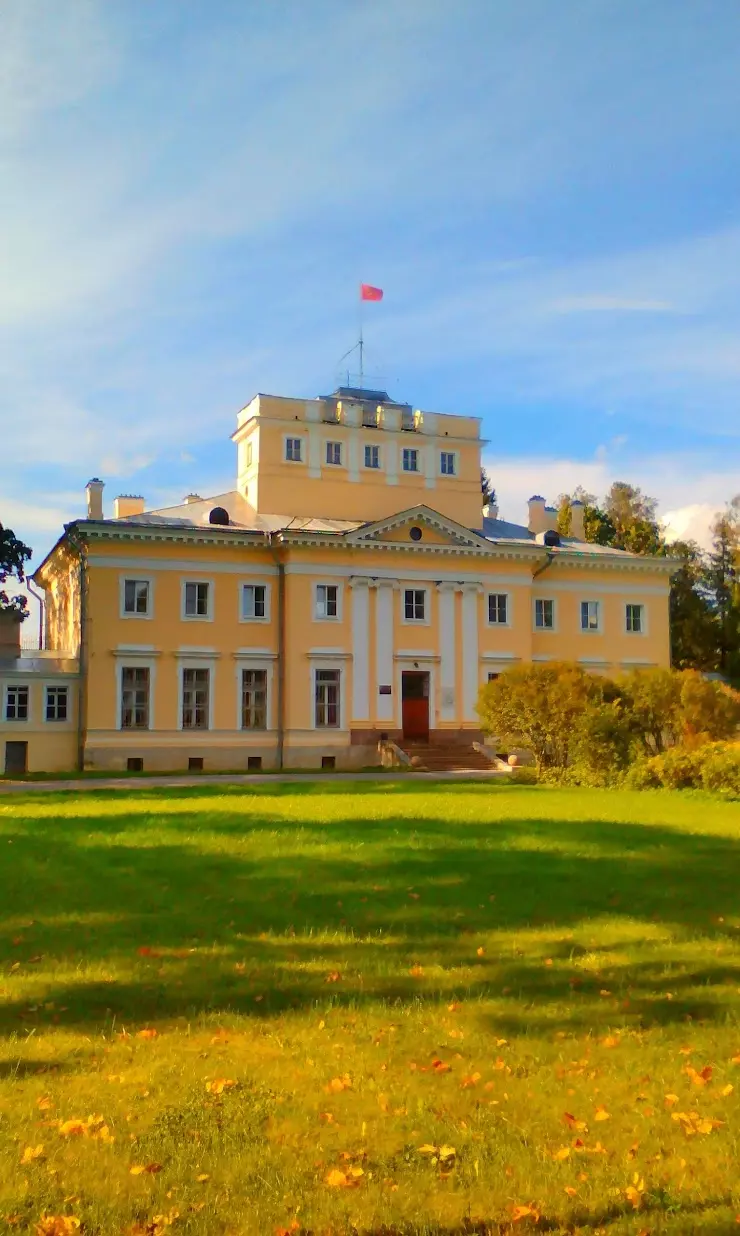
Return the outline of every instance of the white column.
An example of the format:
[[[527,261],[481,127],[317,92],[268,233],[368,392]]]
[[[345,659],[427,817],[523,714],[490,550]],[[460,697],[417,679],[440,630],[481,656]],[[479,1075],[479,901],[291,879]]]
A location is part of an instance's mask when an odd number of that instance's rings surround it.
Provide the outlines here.
[[[353,658],[352,721],[370,721],[369,702],[369,580],[365,578],[355,578],[350,581],[352,593],[352,642]]]
[[[424,446],[423,450],[425,474],[425,488],[436,488],[437,464],[437,446],[435,441]]]
[[[456,674],[455,609],[455,597],[456,585],[452,583],[437,583],[439,614],[439,633],[441,661],[440,666],[440,721],[454,721],[456,713],[455,682]]]
[[[478,673],[479,652],[478,645],[478,616],[480,584],[463,585],[462,610],[462,652],[463,656],[462,673],[463,677],[462,692],[462,718],[464,722],[474,722],[478,720],[478,715],[475,709],[479,688]]]
[[[398,485],[398,457],[399,447],[397,441],[390,436],[382,446],[384,468],[388,485]]]
[[[378,580],[376,596],[376,715],[378,721],[392,724],[396,713],[396,707],[393,694],[380,694],[380,686],[390,686],[394,689],[393,641],[394,619],[393,611],[394,587],[393,581]]]

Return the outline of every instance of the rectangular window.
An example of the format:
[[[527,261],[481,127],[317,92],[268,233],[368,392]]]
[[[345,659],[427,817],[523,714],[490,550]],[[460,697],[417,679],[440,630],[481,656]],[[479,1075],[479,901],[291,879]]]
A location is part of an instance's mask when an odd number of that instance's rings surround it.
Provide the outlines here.
[[[406,621],[425,621],[425,606],[426,594],[424,589],[407,589],[404,593],[404,614]]]
[[[121,668],[121,729],[148,729],[150,713],[150,672],[149,667],[133,666]]]
[[[364,468],[375,469],[380,469],[380,448],[376,445],[366,445],[364,448]]]
[[[28,721],[29,709],[29,687],[26,685],[8,686],[6,697],[5,721]]]
[[[185,668],[183,672],[182,713],[182,729],[209,729],[209,706],[210,672],[208,668]]]
[[[336,466],[340,466],[342,462],[342,442],[327,441],[326,446],[326,461],[327,465]]]
[[[598,631],[600,623],[599,606],[599,602],[595,601],[581,601],[581,629],[584,631]]]
[[[554,630],[554,601],[547,599],[537,599],[535,602],[535,625],[537,629]]]
[[[252,466],[253,458],[253,443],[249,442],[246,446],[246,467],[249,468]]]
[[[645,628],[643,611],[645,607],[641,604],[634,604],[628,603],[626,606],[626,631],[632,633],[643,633]]]
[[[242,590],[242,618],[246,620],[261,620],[267,617],[266,597],[266,585],[258,584],[244,584]]]
[[[124,584],[124,614],[129,615],[139,615],[147,616],[149,612],[149,598],[150,586],[147,580],[125,579]]]
[[[418,472],[418,450],[411,448],[404,448],[402,454],[402,470],[408,472]]]
[[[316,586],[315,609],[315,616],[319,619],[334,619],[338,617],[338,586],[320,584]]]
[[[487,675],[487,680],[489,683],[497,680],[500,676],[500,672],[489,671]]]
[[[267,715],[266,711],[267,697],[267,670],[245,669],[242,673],[242,729],[265,730],[267,725]]]
[[[302,440],[299,438],[291,438],[286,438],[285,445],[285,457],[286,461],[300,462],[302,459]]]
[[[208,582],[185,582],[185,617],[208,617],[209,586]]]
[[[440,458],[440,470],[442,475],[451,476],[455,476],[455,456],[454,452],[442,451]]]
[[[488,623],[494,625],[506,625],[508,621],[508,598],[507,594],[488,594]]]
[[[338,728],[340,723],[340,670],[328,669],[316,669],[315,674],[315,726],[322,728]]]
[[[47,722],[66,721],[68,717],[68,688],[64,686],[50,686],[46,688],[45,711],[45,718]]]

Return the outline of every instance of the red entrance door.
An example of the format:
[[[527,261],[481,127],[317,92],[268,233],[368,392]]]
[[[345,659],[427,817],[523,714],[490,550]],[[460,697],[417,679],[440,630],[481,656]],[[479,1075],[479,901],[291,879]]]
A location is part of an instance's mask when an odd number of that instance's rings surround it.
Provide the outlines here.
[[[402,725],[404,738],[428,741],[429,735],[429,674],[425,672],[408,671],[402,673]]]

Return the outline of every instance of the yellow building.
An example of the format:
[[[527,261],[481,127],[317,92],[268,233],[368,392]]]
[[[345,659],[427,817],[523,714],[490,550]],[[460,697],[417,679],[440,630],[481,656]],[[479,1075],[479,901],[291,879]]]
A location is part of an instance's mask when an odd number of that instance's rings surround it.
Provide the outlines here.
[[[355,767],[377,763],[379,736],[465,750],[480,734],[475,705],[480,685],[515,662],[569,658],[598,673],[669,663],[669,563],[585,543],[579,506],[574,509],[574,536],[558,538],[554,512],[540,496],[530,499],[529,527],[504,522],[480,500],[481,437],[478,419],[417,411],[378,392],[341,387],[331,395],[308,401],[259,394],[237,415],[237,488],[206,500],[191,493],[180,506],[147,512],[142,497],[118,497],[111,518],[103,515],[103,482],[94,478],[87,486],[88,518],[71,522],[32,578],[45,595],[45,650],[30,657],[0,655],[1,732],[7,771],[85,768],[146,770]]]

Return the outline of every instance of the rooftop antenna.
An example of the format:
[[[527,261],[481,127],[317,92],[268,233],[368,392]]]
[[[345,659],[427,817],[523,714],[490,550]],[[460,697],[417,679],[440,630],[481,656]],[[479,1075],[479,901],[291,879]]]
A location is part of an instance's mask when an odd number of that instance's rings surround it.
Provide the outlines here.
[[[339,366],[357,350],[359,354],[359,376],[358,387],[361,391],[364,387],[364,372],[365,350],[363,328],[363,304],[367,301],[377,302],[383,300],[383,290],[368,284],[360,283],[359,288],[358,313],[359,336],[358,341],[339,359]],[[351,385],[349,368],[347,370],[347,386]]]

